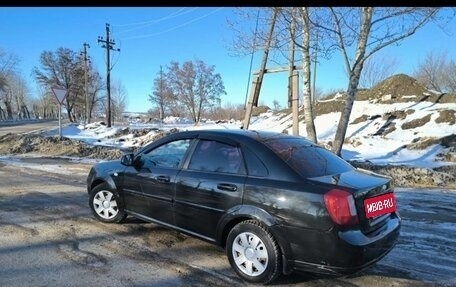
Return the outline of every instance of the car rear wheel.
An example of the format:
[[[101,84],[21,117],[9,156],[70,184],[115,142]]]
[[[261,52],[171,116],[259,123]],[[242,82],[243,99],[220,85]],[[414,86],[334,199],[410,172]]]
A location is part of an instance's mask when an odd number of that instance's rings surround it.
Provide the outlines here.
[[[119,197],[117,196],[115,192],[110,189],[107,184],[103,183],[93,188],[90,194],[89,199],[89,204],[92,211],[95,217],[100,221],[108,223],[118,223],[122,221],[126,218],[126,214],[123,207]]]
[[[270,232],[262,225],[258,222],[253,220],[248,220],[238,224],[228,233],[226,251],[230,264],[237,274],[243,279],[248,282],[255,283],[261,283],[266,284],[271,282],[277,278],[281,273],[281,258],[279,246]]]

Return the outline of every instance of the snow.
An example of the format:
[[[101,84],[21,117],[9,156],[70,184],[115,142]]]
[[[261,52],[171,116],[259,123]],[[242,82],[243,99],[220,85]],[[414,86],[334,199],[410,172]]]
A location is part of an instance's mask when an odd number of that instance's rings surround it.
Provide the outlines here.
[[[456,227],[453,216],[456,190],[443,187],[437,188],[406,188],[396,187],[395,192],[399,212],[403,218],[400,238],[396,247],[383,259],[371,269],[371,274],[388,275],[392,268],[401,274],[420,280],[438,281],[449,280],[448,286],[453,286],[456,262],[454,255]],[[456,103],[448,104],[435,104],[427,102],[411,103],[402,103],[383,105],[364,102],[355,102],[350,122],[366,114],[368,119],[362,122],[348,125],[347,136],[349,141],[343,146],[342,157],[348,160],[370,161],[376,164],[408,165],[414,167],[434,168],[443,165],[454,164],[437,160],[438,155],[446,148],[437,144],[430,145],[424,149],[410,149],[403,147],[419,137],[441,137],[455,134],[456,125],[435,122],[440,110],[456,110]],[[101,122],[95,122],[87,125],[81,124],[70,124],[62,127],[62,136],[83,141],[91,145],[101,145],[122,148],[137,147],[140,142],[145,143],[160,130],[168,131],[176,128],[180,130],[215,129],[239,129],[242,125],[242,121],[232,121],[221,123],[205,121],[196,127],[187,119],[168,117],[164,122],[149,122],[136,119],[122,125],[117,124],[109,128]],[[17,167],[31,169],[54,174],[87,176],[88,166],[100,160],[92,159],[65,157],[70,162],[75,161],[86,165],[74,165],[51,161],[44,163],[42,156],[36,154],[37,162],[33,161],[33,156],[27,155],[27,160],[23,160],[20,156],[0,156],[0,161]],[[251,119],[249,129],[292,133],[292,117],[288,114],[276,114],[270,111]],[[328,113],[315,118],[318,141],[323,144],[333,140],[341,113]],[[406,119],[394,119],[396,130],[385,135],[373,135],[389,120],[382,117],[386,112],[405,111],[413,108],[414,113],[408,114]],[[431,120],[422,126],[412,129],[402,129],[402,124],[411,120],[423,118],[428,114],[432,115]],[[56,136],[59,132],[58,127],[41,133],[47,136]],[[134,135],[134,131],[148,128],[149,132],[138,137]],[[306,136],[305,124],[300,121],[299,130],[301,135]]]
[[[437,144],[431,145],[423,149],[409,149],[405,147],[415,139],[424,138],[440,137],[455,134],[456,126],[448,123],[436,123],[435,119],[439,117],[439,110],[456,110],[456,103],[439,104],[428,102],[415,102],[386,104],[372,103],[368,101],[356,101],[353,107],[350,122],[363,115],[369,116],[368,120],[355,124],[349,124],[347,131],[348,142],[343,146],[342,157],[347,160],[368,161],[381,165],[389,164],[406,165],[416,167],[434,168],[443,165],[455,164],[436,160],[436,156],[446,148]],[[204,121],[196,127],[190,120],[174,117],[168,117],[162,122],[143,122],[136,120],[123,125],[115,125],[109,128],[99,122],[92,123],[87,125],[67,125],[62,128],[62,135],[69,138],[80,140],[93,145],[104,145],[122,148],[137,147],[139,142],[143,144],[159,130],[167,131],[173,129],[185,130],[206,129],[239,129],[242,125],[241,121],[231,121],[218,124],[212,121]],[[292,119],[291,114],[279,114],[269,111],[251,119],[249,130],[265,130],[281,132],[286,131],[292,135]],[[319,143],[323,144],[333,140],[341,113],[335,112],[316,117],[315,124]],[[387,124],[388,120],[381,117],[386,113],[392,113],[399,111],[408,111],[406,119],[394,118],[395,130],[385,135],[374,135],[378,130]],[[409,129],[402,129],[403,123],[422,118],[431,113],[431,120],[420,127]],[[139,137],[134,137],[133,130],[150,128],[150,133]],[[299,127],[300,135],[306,136],[305,124],[300,122]],[[128,128],[131,134],[115,135]],[[46,135],[57,134],[58,129],[47,131]]]

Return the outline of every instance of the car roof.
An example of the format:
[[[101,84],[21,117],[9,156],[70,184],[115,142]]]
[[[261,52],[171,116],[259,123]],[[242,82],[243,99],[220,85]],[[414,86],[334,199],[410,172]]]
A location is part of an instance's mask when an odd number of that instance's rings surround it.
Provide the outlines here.
[[[295,136],[277,132],[272,131],[260,130],[231,129],[198,129],[200,130],[183,131],[177,132],[176,135],[184,135],[193,136],[197,134],[200,136],[221,136],[230,138],[236,140],[240,140],[246,137],[254,139],[262,142],[273,139],[282,138],[298,138],[303,139],[309,143],[309,145],[314,144],[301,136]]]
[[[157,140],[150,142],[137,151],[137,153],[148,149],[154,146],[162,144],[167,141],[185,138],[193,138],[222,139],[227,142],[238,143],[250,143],[249,146],[253,142],[261,143],[265,145],[267,141],[279,139],[291,139],[295,138],[300,140],[299,145],[313,146],[317,145],[301,136],[295,136],[272,131],[258,130],[230,129],[206,129],[202,128],[202,129],[179,131],[172,132]]]

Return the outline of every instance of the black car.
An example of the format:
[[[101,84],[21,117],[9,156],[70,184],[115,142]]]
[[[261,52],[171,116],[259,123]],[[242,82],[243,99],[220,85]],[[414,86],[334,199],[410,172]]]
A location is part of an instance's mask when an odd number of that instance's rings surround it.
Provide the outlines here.
[[[288,274],[294,270],[337,275],[350,274],[361,270],[378,261],[394,247],[400,232],[401,220],[397,212],[392,182],[390,178],[356,168],[326,149],[311,142],[302,137],[264,131],[232,130],[197,130],[172,133],[146,145],[133,154],[124,154],[120,160],[95,164],[90,171],[87,180],[90,207],[98,220],[108,223],[123,221],[127,215],[168,227],[178,231],[213,243],[225,248],[230,264],[237,274],[247,282],[269,283],[282,274]]]

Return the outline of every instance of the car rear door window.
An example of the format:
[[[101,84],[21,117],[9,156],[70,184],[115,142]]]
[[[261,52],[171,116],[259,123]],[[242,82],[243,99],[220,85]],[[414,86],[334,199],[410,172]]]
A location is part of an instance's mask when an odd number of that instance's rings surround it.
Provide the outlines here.
[[[244,148],[245,153],[244,154],[245,160],[247,167],[248,175],[251,176],[264,177],[268,176],[268,170],[264,164],[253,151],[245,147]]]
[[[243,169],[243,163],[240,148],[235,146],[230,145],[216,141],[208,140],[200,140],[197,145],[190,161],[188,169],[192,170],[214,172],[237,174]]]

